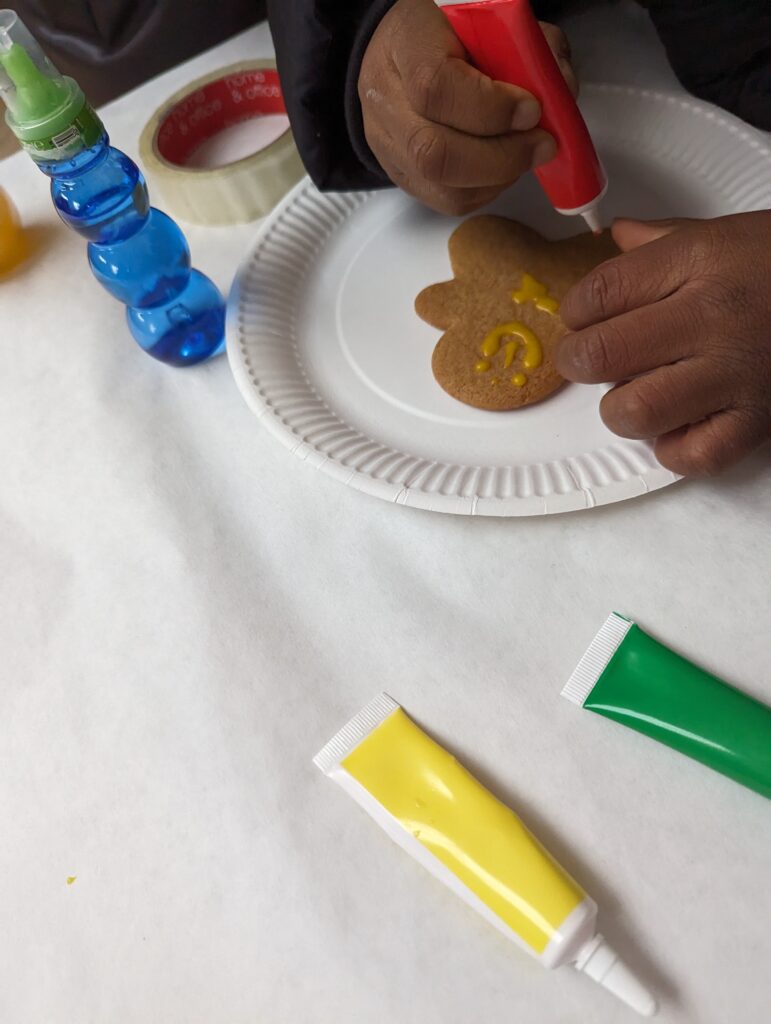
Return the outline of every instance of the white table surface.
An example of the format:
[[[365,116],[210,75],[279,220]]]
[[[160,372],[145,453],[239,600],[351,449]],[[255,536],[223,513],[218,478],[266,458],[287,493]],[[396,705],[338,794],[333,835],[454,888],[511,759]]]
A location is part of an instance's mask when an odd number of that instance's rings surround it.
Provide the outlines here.
[[[447,517],[395,507],[346,488],[295,459],[260,427],[237,393],[225,360],[180,372],[143,356],[127,334],[122,308],[91,280],[81,240],[57,223],[41,175],[19,154],[0,164],[0,180],[42,241],[36,259],[0,285],[0,467],[0,1019],[15,1024],[103,1022],[241,1024],[468,1024],[620,1024],[636,1018],[605,992],[567,968],[549,974],[510,945],[397,849],[346,795],[312,768],[311,755],[370,697],[385,688],[510,802],[598,901],[603,931],[660,997],[662,1022],[761,1024],[771,1018],[769,959],[771,805],[757,795],[642,737],[560,700],[559,688],[608,612],[617,608],[712,671],[769,701],[769,458],[763,452],[716,481],[681,483],[639,500],[565,516],[503,521]],[[626,8],[571,19],[578,64],[586,76],[675,87],[643,13]],[[110,105],[103,113],[115,143],[135,156],[143,120],[166,95],[199,73],[271,49],[265,27],[246,33]],[[196,263],[226,289],[256,225],[188,231]]]

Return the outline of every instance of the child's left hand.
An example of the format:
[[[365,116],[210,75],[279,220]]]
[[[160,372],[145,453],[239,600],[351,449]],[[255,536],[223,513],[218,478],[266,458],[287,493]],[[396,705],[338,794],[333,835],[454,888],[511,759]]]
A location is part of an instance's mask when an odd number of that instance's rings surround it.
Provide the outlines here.
[[[603,264],[572,288],[561,305],[561,315],[571,331],[560,343],[554,359],[559,370],[569,380],[584,383],[617,382],[603,398],[599,408],[606,426],[623,437],[655,439],[655,455],[664,466],[684,475],[713,474],[734,463],[771,437],[771,210],[701,221],[687,220],[660,222],[616,221],[611,231],[623,254]]]

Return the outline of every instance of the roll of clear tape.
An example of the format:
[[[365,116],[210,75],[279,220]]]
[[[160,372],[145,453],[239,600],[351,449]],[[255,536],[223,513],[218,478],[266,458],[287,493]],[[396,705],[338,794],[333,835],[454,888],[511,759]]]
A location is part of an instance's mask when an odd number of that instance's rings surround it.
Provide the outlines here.
[[[139,147],[140,157],[152,187],[157,190],[170,213],[191,223],[214,225],[243,223],[265,215],[305,173],[289,127],[264,147],[237,160],[214,167],[189,166],[188,162],[200,146],[234,124],[269,114],[285,114],[285,109],[275,61],[261,60],[238,63],[213,72],[184,87],[168,98],[149,120],[140,137]]]

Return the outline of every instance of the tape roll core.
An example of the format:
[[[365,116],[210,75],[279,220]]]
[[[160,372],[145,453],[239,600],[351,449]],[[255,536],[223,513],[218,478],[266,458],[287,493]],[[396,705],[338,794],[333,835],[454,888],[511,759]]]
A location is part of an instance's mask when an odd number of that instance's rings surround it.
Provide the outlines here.
[[[273,114],[285,114],[285,108],[275,61],[240,63],[214,72],[179,90],[157,110],[144,129],[140,138],[140,156],[151,182],[161,193],[166,207],[177,216],[194,223],[215,225],[245,222],[266,214],[303,175],[304,170],[289,129],[257,152],[218,167],[190,167],[188,162],[201,145],[233,125],[252,118]]]

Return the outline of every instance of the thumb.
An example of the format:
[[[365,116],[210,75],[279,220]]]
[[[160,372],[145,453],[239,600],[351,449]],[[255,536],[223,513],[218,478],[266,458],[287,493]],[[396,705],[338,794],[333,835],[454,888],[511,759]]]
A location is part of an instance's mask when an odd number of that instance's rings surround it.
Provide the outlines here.
[[[647,243],[658,239],[692,223],[692,220],[684,218],[653,221],[642,221],[623,218],[614,220],[611,231],[614,240],[623,253],[637,248]]]

